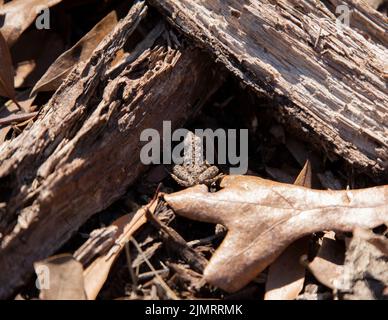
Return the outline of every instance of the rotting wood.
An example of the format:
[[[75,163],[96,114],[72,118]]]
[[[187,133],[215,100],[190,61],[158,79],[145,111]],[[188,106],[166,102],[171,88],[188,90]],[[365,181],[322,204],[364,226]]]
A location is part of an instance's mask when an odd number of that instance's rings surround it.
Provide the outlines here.
[[[129,13],[101,43],[87,62],[75,68],[40,113],[36,121],[15,139],[0,146],[0,203],[6,203],[0,206],[0,270],[0,298],[9,297],[26,280],[33,270],[33,262],[45,258],[56,250],[93,214],[105,208],[123,194],[145,168],[139,157],[141,147],[140,134],[145,128],[153,128],[161,132],[162,120],[171,120],[173,128],[183,124],[185,120],[198,110],[221,83],[221,76],[208,57],[197,49],[180,47],[176,43],[173,48],[165,43],[168,31],[164,31],[152,47],[148,47],[132,62],[120,71],[115,79],[109,79],[105,76],[116,51],[123,46],[128,35],[133,31],[145,12],[144,2],[136,2]]]
[[[334,158],[339,154],[356,169],[374,175],[376,179],[386,176],[388,165],[388,98],[387,77],[388,71],[387,18],[358,1],[345,0],[350,9],[350,26],[338,30],[336,16],[323,3],[312,0],[284,0],[280,1],[268,0],[258,1],[222,0],[148,0],[151,4],[158,8],[172,24],[212,54],[247,85],[258,93],[268,95],[279,107],[274,109],[274,115],[282,122]],[[340,1],[331,0],[333,9]]]

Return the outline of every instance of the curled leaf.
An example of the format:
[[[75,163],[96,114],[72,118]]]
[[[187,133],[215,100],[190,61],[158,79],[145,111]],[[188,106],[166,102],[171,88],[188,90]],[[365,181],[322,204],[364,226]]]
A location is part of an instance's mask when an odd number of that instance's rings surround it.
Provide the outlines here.
[[[70,71],[78,63],[87,60],[104,37],[114,28],[117,23],[117,15],[115,11],[113,11],[104,18],[71,48],[59,56],[55,61],[48,69],[42,77],[36,84],[32,90],[32,94],[41,91],[53,91],[57,89]]]
[[[266,292],[264,298],[266,300],[292,300],[296,298],[303,288],[305,277],[305,269],[299,262],[300,257],[307,253],[309,237],[304,237],[299,239],[290,245],[276,260],[270,267],[269,270],[266,285]]]
[[[158,201],[151,201],[149,204],[141,208],[136,212],[123,216],[116,220],[112,225],[118,228],[118,230],[114,236],[115,243],[107,253],[94,260],[84,271],[85,290],[88,300],[94,300],[107,279],[109,272],[114,262],[124,247],[126,243],[130,240],[133,234],[147,221],[146,216],[147,210],[154,211]]]
[[[15,88],[32,88],[52,64],[65,49],[65,45],[64,40],[58,33],[53,30],[40,30],[33,28],[23,33],[23,34],[12,48],[11,54],[12,54],[15,70]],[[35,45],[39,42],[39,46]]]
[[[42,9],[51,7],[61,2],[62,0],[13,0],[0,7],[0,16],[5,15],[4,22],[1,28],[1,30],[6,41],[10,47],[16,42],[19,37],[35,20],[40,13]]]

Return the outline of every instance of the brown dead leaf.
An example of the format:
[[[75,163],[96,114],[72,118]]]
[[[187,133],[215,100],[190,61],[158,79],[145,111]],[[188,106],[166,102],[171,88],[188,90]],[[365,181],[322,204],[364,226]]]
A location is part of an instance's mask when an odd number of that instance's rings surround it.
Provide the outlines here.
[[[40,299],[45,300],[86,300],[84,289],[83,268],[80,262],[76,261],[71,254],[62,254],[60,255],[54,256],[42,261],[34,263],[35,271],[38,277],[40,292]]]
[[[19,37],[35,20],[40,13],[43,8],[49,8],[61,2],[62,0],[13,0],[0,7],[0,16],[5,15],[3,27],[2,25],[1,30],[4,37],[10,48],[16,42]]]
[[[90,234],[86,242],[79,248],[73,253],[74,258],[80,262],[85,267],[94,259],[99,256],[106,253],[112,246],[115,240],[115,236],[118,230],[118,227],[114,225],[102,228],[93,230]]]
[[[229,229],[228,234],[210,261],[204,272],[205,279],[210,283],[230,292],[237,291],[250,282],[254,277],[268,266],[292,243],[302,237],[321,230],[333,230],[350,231],[355,227],[371,228],[388,221],[388,187],[384,186],[366,189],[338,191],[319,191],[293,185],[288,185],[250,176],[225,176],[221,182],[221,191],[210,193],[205,185],[198,185],[173,194],[165,195],[165,199],[175,212],[185,217],[211,223],[221,223]]]
[[[3,35],[0,31],[0,58],[1,56],[0,65],[0,96],[7,97],[11,99],[15,99],[14,78],[14,73],[11,55],[7,44]]]
[[[84,272],[84,279],[86,296],[90,300],[94,300],[104,284],[108,276],[110,270],[114,262],[126,244],[131,238],[134,233],[147,221],[146,216],[147,210],[154,211],[158,202],[154,200],[147,205],[139,209],[137,212],[123,216],[116,220],[112,225],[117,227],[118,229],[114,236],[115,243],[110,250],[106,254],[101,256],[94,260]]]
[[[35,60],[27,60],[29,61],[24,61],[18,64],[15,71],[15,78],[14,80],[15,84],[15,88],[18,88],[23,86],[23,84],[27,78],[33,71],[36,67],[36,63]]]
[[[310,271],[320,283],[324,284],[327,288],[335,289],[338,287],[338,283],[339,279],[343,272],[343,268],[345,248],[340,242],[336,241],[334,232],[327,232],[323,238],[321,246],[316,257],[309,264],[306,260],[306,265]]]
[[[305,276],[305,269],[300,262],[300,257],[308,252],[309,236],[297,240],[293,243],[276,259],[274,263],[270,265],[266,285],[266,292],[264,296],[264,300],[295,300],[303,288]],[[304,166],[293,184],[308,188],[312,188],[312,171],[310,161],[307,160]]]
[[[307,160],[304,165],[304,166],[299,174],[295,180],[294,185],[301,186],[308,188],[312,188],[312,169],[311,164],[309,160]]]
[[[37,82],[44,74],[52,64],[65,50],[65,45],[64,40],[60,34],[52,30],[43,30],[31,29],[24,32],[12,48],[11,52],[15,68],[15,88],[33,88]],[[39,46],[35,45],[39,42]]]
[[[41,91],[53,91],[57,89],[70,71],[77,63],[85,61],[90,57],[94,50],[105,36],[114,28],[118,20],[116,12],[112,11],[98,23],[82,38],[71,48],[59,56],[33,88],[32,93],[35,93]]]
[[[124,247],[125,243],[129,241],[134,233],[146,222],[146,210],[154,211],[158,202],[154,200],[149,204],[131,214],[125,215],[116,220],[107,230],[112,237],[108,242],[102,239],[107,245],[111,245],[110,251],[98,257],[84,270],[81,262],[88,262],[88,256],[94,255],[102,244],[96,237],[89,241],[76,252],[75,257],[72,255],[60,255],[51,257],[48,259],[34,264],[35,269],[37,274],[41,289],[40,298],[46,300],[55,300],[70,299],[74,300],[83,299],[95,299],[106,280],[110,270],[114,262]],[[48,270],[50,283],[47,283],[47,274],[46,270]]]
[[[300,257],[307,253],[309,237],[304,237],[299,239],[290,245],[275,261],[270,267],[268,273],[266,285],[266,292],[264,296],[264,300],[295,300],[303,288],[305,277],[305,268],[300,263]]]

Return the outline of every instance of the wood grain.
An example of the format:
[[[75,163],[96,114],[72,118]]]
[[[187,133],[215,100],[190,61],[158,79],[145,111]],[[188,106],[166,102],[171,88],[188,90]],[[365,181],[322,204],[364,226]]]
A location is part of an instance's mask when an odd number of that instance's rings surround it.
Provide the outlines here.
[[[122,46],[128,36],[135,28],[145,11],[144,2],[137,2],[128,15],[102,42],[87,62],[74,69],[39,115],[34,124],[15,139],[0,146],[0,211],[0,271],[0,298],[9,297],[32,273],[33,262],[44,258],[56,251],[90,216],[108,206],[126,192],[128,186],[136,180],[145,168],[140,159],[140,134],[144,129],[153,128],[161,132],[162,120],[170,120],[173,128],[180,125],[197,110],[220,85],[220,76],[212,66],[211,60],[197,49],[175,45],[171,48],[166,41],[169,31],[163,29],[163,25],[156,25],[163,32],[150,31],[154,35],[161,34],[149,45],[138,44],[142,50],[134,61],[122,64],[116,77],[108,79],[106,71],[115,54]],[[149,44],[150,40],[147,36],[144,40]]]
[[[322,2],[311,0],[264,0],[260,1],[220,0],[150,0],[169,20],[176,27],[208,51],[246,84],[259,94],[268,96],[275,101],[274,115],[288,127],[295,130],[319,149],[334,157],[341,156],[356,169],[374,174],[378,177],[386,177],[388,165],[388,100],[387,77],[388,72],[387,19],[361,1],[345,1],[350,7],[350,27],[337,28],[336,17]],[[334,11],[340,1],[328,1]]]

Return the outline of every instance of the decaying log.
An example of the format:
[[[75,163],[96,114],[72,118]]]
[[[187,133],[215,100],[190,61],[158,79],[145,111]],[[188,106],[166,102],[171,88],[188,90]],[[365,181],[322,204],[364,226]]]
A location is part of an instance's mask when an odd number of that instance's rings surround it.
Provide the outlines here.
[[[205,48],[246,84],[260,94],[264,94],[275,100],[279,106],[273,113],[281,121],[333,156],[340,155],[357,169],[367,171],[379,177],[386,176],[388,165],[388,96],[387,81],[388,77],[387,18],[358,0],[344,2],[350,7],[350,27],[337,28],[336,16],[322,2],[313,0],[252,0],[248,1],[234,0],[162,0],[148,0],[174,25],[186,35],[195,40],[198,45]],[[329,0],[333,8],[344,1]]]
[[[210,58],[197,49],[188,48],[170,39],[175,39],[163,24],[158,24],[138,46],[138,52],[131,57],[132,62],[110,72],[106,72],[117,51],[121,48],[146,12],[145,3],[137,1],[128,14],[98,47],[88,61],[76,67],[42,110],[33,124],[16,138],[0,146],[0,299],[11,296],[15,291],[32,272],[33,262],[45,258],[56,250],[93,214],[105,208],[122,195],[144,169],[139,156],[141,147],[140,134],[145,128],[153,128],[161,132],[163,120],[170,120],[173,128],[179,126],[199,108],[221,83],[220,76]],[[113,74],[118,76],[109,78]]]

